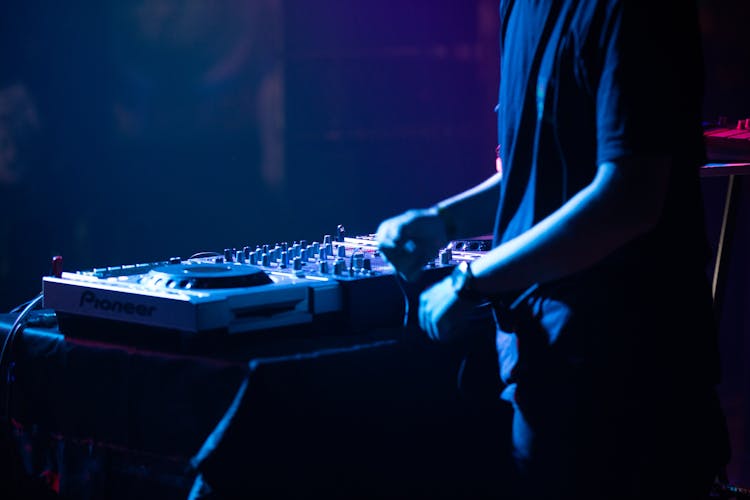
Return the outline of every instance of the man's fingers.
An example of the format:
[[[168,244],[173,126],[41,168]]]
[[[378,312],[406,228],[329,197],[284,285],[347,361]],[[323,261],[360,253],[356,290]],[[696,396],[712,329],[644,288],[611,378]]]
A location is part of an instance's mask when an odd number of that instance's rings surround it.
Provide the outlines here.
[[[429,288],[420,295],[419,312],[420,322],[420,326],[430,339],[434,340],[438,340],[438,333],[437,326],[435,322],[432,307],[434,307],[432,293],[433,289]]]

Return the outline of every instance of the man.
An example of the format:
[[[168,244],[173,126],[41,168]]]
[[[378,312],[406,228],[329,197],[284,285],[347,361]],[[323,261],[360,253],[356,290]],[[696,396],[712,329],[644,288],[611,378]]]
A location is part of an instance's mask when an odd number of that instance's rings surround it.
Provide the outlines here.
[[[465,334],[468,315],[480,303],[492,302],[498,324],[496,340],[504,389],[501,397],[514,406],[513,441],[521,482],[520,496],[532,498],[705,498],[728,453],[723,417],[715,392],[719,367],[710,294],[705,274],[707,254],[697,169],[704,160],[701,125],[702,65],[695,4],[681,0],[662,2],[603,0],[502,1],[498,133],[503,170],[478,186],[425,209],[412,210],[381,223],[377,236],[382,252],[405,279],[415,279],[423,265],[446,241],[494,232],[494,249],[423,292],[419,303],[419,324],[432,339],[450,342]]]

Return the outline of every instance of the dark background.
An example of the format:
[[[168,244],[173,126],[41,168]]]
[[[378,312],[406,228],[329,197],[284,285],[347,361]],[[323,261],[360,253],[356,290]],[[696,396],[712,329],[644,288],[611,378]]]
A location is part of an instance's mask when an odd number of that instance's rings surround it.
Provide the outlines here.
[[[36,295],[53,255],[62,255],[67,270],[158,260],[249,244],[318,239],[342,223],[351,234],[373,233],[381,219],[411,207],[425,205],[477,183],[494,170],[497,33],[497,8],[495,0],[398,1],[188,0],[59,3],[32,0],[3,2],[0,9],[0,305],[2,312]],[[750,485],[748,414],[750,375],[745,367],[750,351],[748,308],[748,182],[744,183],[720,335],[725,374],[722,396],[729,415],[734,446],[733,476]],[[705,120],[727,116],[730,122],[750,116],[750,49],[744,32],[750,4],[742,0],[703,1],[700,5],[706,64]],[[716,248],[726,179],[704,179],[707,229]],[[654,119],[669,127],[671,118],[654,109]]]

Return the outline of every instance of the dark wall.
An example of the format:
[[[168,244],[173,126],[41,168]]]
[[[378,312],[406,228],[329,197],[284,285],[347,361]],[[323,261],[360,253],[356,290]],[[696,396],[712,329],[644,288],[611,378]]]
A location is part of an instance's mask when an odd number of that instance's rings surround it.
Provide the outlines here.
[[[59,5],[53,2],[5,2],[0,9],[0,48],[5,64],[0,65],[0,121],[4,138],[0,169],[0,203],[4,215],[0,225],[0,301],[4,308],[37,293],[51,256],[61,253],[68,269],[148,261],[229,245],[265,227],[256,223],[256,215],[276,200],[265,186],[261,165],[271,150],[283,150],[282,140],[261,142],[261,133],[273,117],[260,104],[275,101],[265,96],[281,66],[280,14],[271,3],[222,0],[218,2],[96,2]]]
[[[496,80],[496,8],[493,1],[449,2],[387,0],[367,3],[346,1],[311,2],[290,0],[286,2],[286,35],[287,134],[290,169],[304,178],[303,184],[313,187],[318,194],[309,223],[320,232],[336,220],[353,225],[358,232],[372,232],[382,218],[415,206],[424,206],[488,177],[494,169]],[[295,168],[301,161],[306,167]]]
[[[700,4],[701,26],[703,36],[706,74],[706,94],[704,112],[707,119],[712,120],[719,116],[725,116],[732,120],[750,117],[750,63],[750,47],[741,40],[750,14],[750,6],[746,0],[702,0]]]

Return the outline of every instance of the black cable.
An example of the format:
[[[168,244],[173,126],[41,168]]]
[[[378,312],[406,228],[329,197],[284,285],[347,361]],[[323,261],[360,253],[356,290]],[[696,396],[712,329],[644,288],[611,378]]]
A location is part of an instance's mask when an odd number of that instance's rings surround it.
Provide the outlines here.
[[[15,340],[20,334],[25,326],[31,312],[43,299],[43,293],[41,293],[26,304],[23,310],[17,317],[7,334],[0,352],[0,383],[3,390],[4,398],[4,406],[0,415],[0,419],[5,420],[10,420],[10,389],[12,381],[12,364],[9,360],[9,354],[12,350]],[[8,357],[7,368],[6,365],[6,357]]]
[[[34,299],[31,299],[20,304],[9,311],[10,315],[11,314],[19,313],[25,307]]]
[[[404,314],[402,322],[402,327],[407,330],[409,326],[409,318],[410,302],[409,297],[404,285],[406,281],[399,272],[394,272],[399,288],[403,296],[404,300]]]

